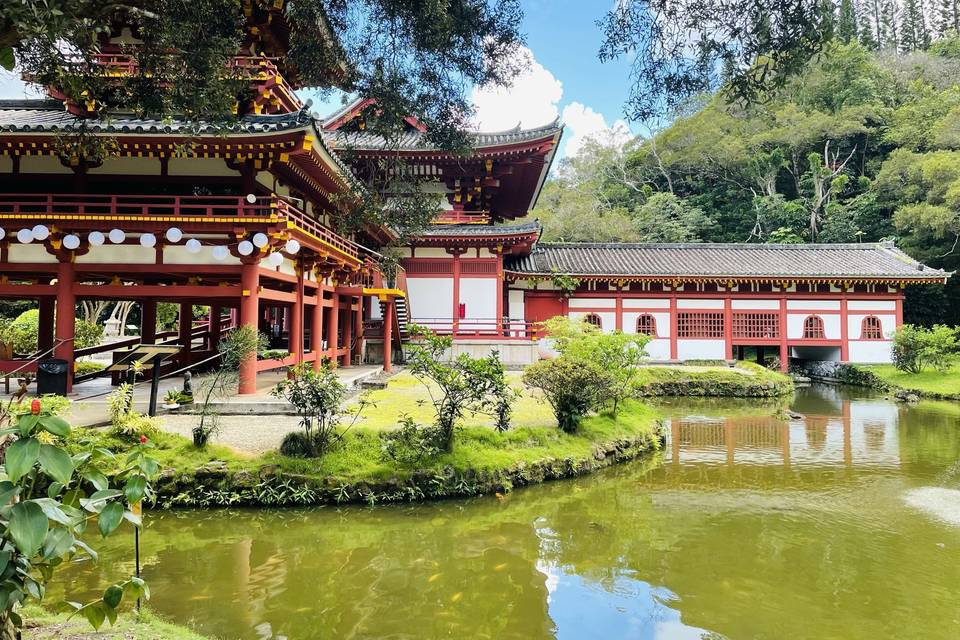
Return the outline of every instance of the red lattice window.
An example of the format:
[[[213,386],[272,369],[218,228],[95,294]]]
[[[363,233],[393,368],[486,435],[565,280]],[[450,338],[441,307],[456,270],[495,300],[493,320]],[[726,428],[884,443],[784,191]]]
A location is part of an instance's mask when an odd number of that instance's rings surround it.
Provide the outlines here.
[[[678,338],[724,338],[723,313],[681,312],[678,315]]]
[[[821,339],[825,338],[825,333],[823,320],[818,316],[809,316],[805,318],[803,326],[803,338],[808,339]]]
[[[876,340],[883,339],[883,334],[882,325],[880,319],[875,316],[868,316],[863,319],[862,323],[861,338],[863,339]]]
[[[403,266],[408,274],[418,274],[447,275],[453,273],[453,260],[447,259],[421,259],[409,259],[403,261]]]
[[[775,313],[734,313],[732,319],[732,337],[743,339],[774,339],[779,337],[779,315]]]
[[[637,319],[637,325],[636,332],[639,334],[643,334],[652,336],[656,336],[656,322],[654,317],[649,314],[642,314]]]
[[[602,328],[602,321],[600,317],[596,314],[591,313],[586,315],[583,319],[583,321],[594,326],[598,328]]]

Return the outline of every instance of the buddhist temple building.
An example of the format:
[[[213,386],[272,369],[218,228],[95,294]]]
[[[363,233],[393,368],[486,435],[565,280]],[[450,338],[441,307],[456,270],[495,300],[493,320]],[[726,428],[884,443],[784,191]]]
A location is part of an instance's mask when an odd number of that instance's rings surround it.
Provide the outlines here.
[[[455,349],[483,353],[496,349],[509,364],[529,364],[542,355],[543,321],[557,315],[581,318],[603,329],[650,334],[649,353],[654,360],[731,359],[742,355],[744,346],[770,350],[785,369],[791,358],[887,363],[893,330],[902,322],[905,285],[944,282],[950,274],[919,264],[890,244],[826,245],[722,245],[554,244],[540,242],[541,226],[529,217],[554,159],[563,130],[558,121],[535,128],[471,134],[469,153],[456,153],[432,146],[422,124],[410,117],[403,135],[389,142],[365,130],[364,119],[376,105],[362,98],[320,120],[297,97],[297,74],[283,65],[281,14],[251,33],[252,42],[230,64],[250,82],[253,99],[237,106],[237,118],[227,126],[170,117],[158,121],[120,112],[94,117],[89,105],[72,103],[55,87],[48,88],[49,99],[0,101],[0,299],[36,300],[40,307],[39,351],[68,361],[140,342],[170,341],[181,345],[176,367],[210,360],[223,333],[238,325],[254,326],[285,346],[285,355],[243,362],[239,393],[255,392],[257,372],[328,359],[346,367],[361,361],[390,365],[400,360],[409,322],[453,336]],[[372,225],[343,235],[334,230],[370,160],[399,157],[438,201],[434,223],[397,242],[396,230]],[[141,312],[138,338],[83,350],[74,348],[74,306],[81,300],[134,300]],[[133,73],[136,62],[120,47],[123,33],[105,41],[100,62],[114,74]],[[173,334],[156,334],[157,303],[179,304],[180,326]],[[62,139],[80,132],[103,145],[103,154],[73,153]],[[384,278],[381,251],[389,244],[402,263],[396,277]],[[36,367],[29,354],[14,354],[0,370]],[[204,318],[192,318],[194,304],[211,309]]]

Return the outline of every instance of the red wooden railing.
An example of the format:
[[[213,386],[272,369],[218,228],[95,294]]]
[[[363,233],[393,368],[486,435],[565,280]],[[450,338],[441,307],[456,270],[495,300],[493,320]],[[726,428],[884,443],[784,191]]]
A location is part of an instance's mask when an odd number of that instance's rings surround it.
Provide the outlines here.
[[[434,222],[437,224],[489,224],[490,218],[486,212],[480,211],[469,211],[445,210],[438,215]]]
[[[439,318],[414,318],[411,323],[427,327],[439,335],[451,335],[457,338],[520,339],[529,339],[541,336],[543,332],[540,323],[514,319],[476,318],[463,319]]]

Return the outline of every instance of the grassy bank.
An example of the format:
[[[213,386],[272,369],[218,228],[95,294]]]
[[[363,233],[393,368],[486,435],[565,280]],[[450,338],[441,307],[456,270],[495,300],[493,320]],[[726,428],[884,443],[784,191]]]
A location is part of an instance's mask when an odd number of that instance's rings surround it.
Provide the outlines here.
[[[189,440],[164,432],[153,436],[157,458],[167,470],[157,486],[162,505],[311,504],[354,501],[385,502],[509,491],[516,486],[577,475],[657,449],[661,440],[657,412],[638,401],[628,401],[614,418],[606,413],[587,417],[575,435],[560,431],[548,404],[525,388],[513,406],[512,428],[502,434],[492,429],[492,418],[479,414],[467,414],[455,437],[453,451],[406,464],[384,456],[382,433],[394,427],[403,413],[426,425],[433,419],[427,390],[407,373],[393,378],[387,388],[369,394],[373,405],[364,410],[361,418],[324,457],[305,459],[284,456],[275,451],[256,456],[246,456],[226,447],[212,445],[202,450],[195,449]],[[76,430],[72,445],[77,451],[99,446],[121,451],[129,444],[104,430]],[[511,373],[510,384],[520,387],[519,376]],[[251,417],[251,428],[256,428],[255,420],[271,419]]]
[[[693,396],[716,397],[776,397],[786,395],[793,392],[793,383],[789,377],[756,364],[748,362],[740,362],[734,367],[718,365],[648,366],[641,369],[638,385],[638,393],[642,396]]]
[[[897,369],[892,365],[856,365],[855,368],[872,375],[889,388],[895,390],[904,390],[914,392],[923,397],[960,400],[960,359],[955,359],[951,368],[946,372],[940,372],[929,368],[917,374],[906,373]]]
[[[154,614],[145,610],[141,613],[125,612],[120,615],[115,625],[111,626],[107,623],[97,632],[80,616],[70,617],[66,614],[53,613],[32,604],[21,611],[25,623],[23,637],[35,640],[94,640],[210,640],[206,637],[199,635],[186,628],[166,622]]]

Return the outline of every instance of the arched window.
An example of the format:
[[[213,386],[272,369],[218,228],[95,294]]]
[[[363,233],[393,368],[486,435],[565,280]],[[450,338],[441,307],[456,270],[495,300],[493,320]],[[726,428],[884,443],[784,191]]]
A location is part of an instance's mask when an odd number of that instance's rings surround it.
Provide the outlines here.
[[[637,319],[637,323],[636,332],[639,334],[643,334],[651,336],[656,336],[656,322],[654,317],[650,314],[642,314]]]
[[[875,316],[867,316],[862,320],[861,338],[863,339],[876,340],[883,339],[883,334],[882,325],[880,319]]]
[[[821,339],[825,338],[824,324],[822,318],[816,315],[812,315],[805,318],[803,326],[803,338],[808,339]]]
[[[591,313],[586,315],[583,319],[583,321],[589,324],[593,325],[599,329],[602,329],[602,322],[600,317],[597,314]]]

